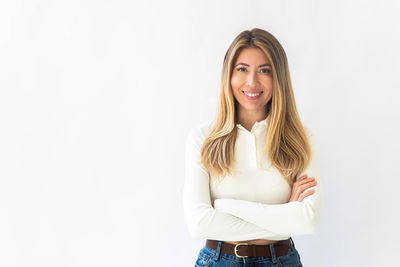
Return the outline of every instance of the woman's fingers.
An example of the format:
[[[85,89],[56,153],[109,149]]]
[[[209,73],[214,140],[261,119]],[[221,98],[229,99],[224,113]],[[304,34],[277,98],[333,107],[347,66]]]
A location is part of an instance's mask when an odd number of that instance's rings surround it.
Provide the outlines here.
[[[301,202],[304,198],[314,193],[316,191],[312,189],[313,190],[310,190],[301,194],[298,200],[299,201]]]
[[[303,185],[303,184],[315,181],[315,178],[313,177],[308,177],[310,178],[303,179],[298,182],[299,185]]]
[[[301,191],[303,191],[310,187],[314,186],[318,183],[314,180],[311,180],[298,186]]]
[[[311,187],[315,186],[317,183],[314,177],[307,177],[307,173],[306,175],[301,176],[293,185],[291,197],[289,202],[296,201],[300,201],[300,202],[306,197],[314,193],[316,191],[314,190],[309,190],[305,193],[304,191]]]
[[[307,176],[309,175],[306,174],[302,176],[296,180],[293,184],[294,187],[298,187],[296,186],[303,184],[307,182],[309,182],[312,177],[308,178]]]
[[[301,176],[302,177],[297,178],[296,182],[304,179],[309,175],[305,174]]]
[[[304,186],[304,185],[314,181],[316,180],[312,177],[308,178],[304,178],[295,182],[293,185],[292,191],[293,190],[298,190],[296,189],[300,187],[300,186]]]

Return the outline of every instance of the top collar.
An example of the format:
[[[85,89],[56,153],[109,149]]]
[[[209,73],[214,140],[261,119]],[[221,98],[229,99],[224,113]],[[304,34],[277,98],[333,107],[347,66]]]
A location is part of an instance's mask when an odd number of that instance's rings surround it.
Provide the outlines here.
[[[257,129],[261,127],[264,128],[267,123],[267,122],[269,119],[270,115],[269,114],[266,118],[260,121],[254,123],[254,125],[252,127],[250,132],[252,132],[252,133]],[[240,129],[244,130],[248,132],[248,130],[242,126],[242,125],[238,123],[238,124],[235,125]]]

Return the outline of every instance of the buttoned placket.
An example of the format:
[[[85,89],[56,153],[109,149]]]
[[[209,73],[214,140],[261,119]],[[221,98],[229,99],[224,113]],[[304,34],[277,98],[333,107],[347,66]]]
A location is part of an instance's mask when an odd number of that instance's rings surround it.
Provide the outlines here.
[[[238,128],[245,134],[247,143],[249,144],[250,156],[249,154],[250,159],[249,162],[251,165],[251,167],[257,167],[257,150],[256,135],[255,133],[258,129],[258,123],[256,122],[253,126],[250,132],[240,124],[237,124]]]

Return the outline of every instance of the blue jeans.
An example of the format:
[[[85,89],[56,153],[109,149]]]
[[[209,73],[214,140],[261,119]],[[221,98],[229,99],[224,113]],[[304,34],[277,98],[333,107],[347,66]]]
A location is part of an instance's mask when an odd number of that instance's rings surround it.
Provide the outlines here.
[[[293,245],[289,249],[287,254],[280,256],[276,256],[275,252],[274,243],[267,245],[270,247],[271,255],[270,257],[263,256],[261,257],[252,257],[244,258],[238,257],[234,255],[222,253],[220,251],[222,241],[219,241],[217,250],[212,249],[206,246],[201,249],[195,264],[195,267],[240,267],[244,266],[253,267],[302,267],[299,254],[294,245],[292,240]]]

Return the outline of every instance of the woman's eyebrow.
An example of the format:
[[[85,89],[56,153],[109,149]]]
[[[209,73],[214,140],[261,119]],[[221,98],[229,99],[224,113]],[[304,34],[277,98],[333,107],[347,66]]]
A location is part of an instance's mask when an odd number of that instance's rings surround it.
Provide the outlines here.
[[[270,66],[271,66],[271,65],[267,63],[265,64],[259,65],[259,67]]]
[[[249,67],[250,65],[245,63],[239,62],[239,63],[235,65],[235,67],[239,65],[243,65]],[[257,67],[261,68],[260,67],[268,66],[272,66],[270,64],[266,63],[267,64],[262,64]]]

